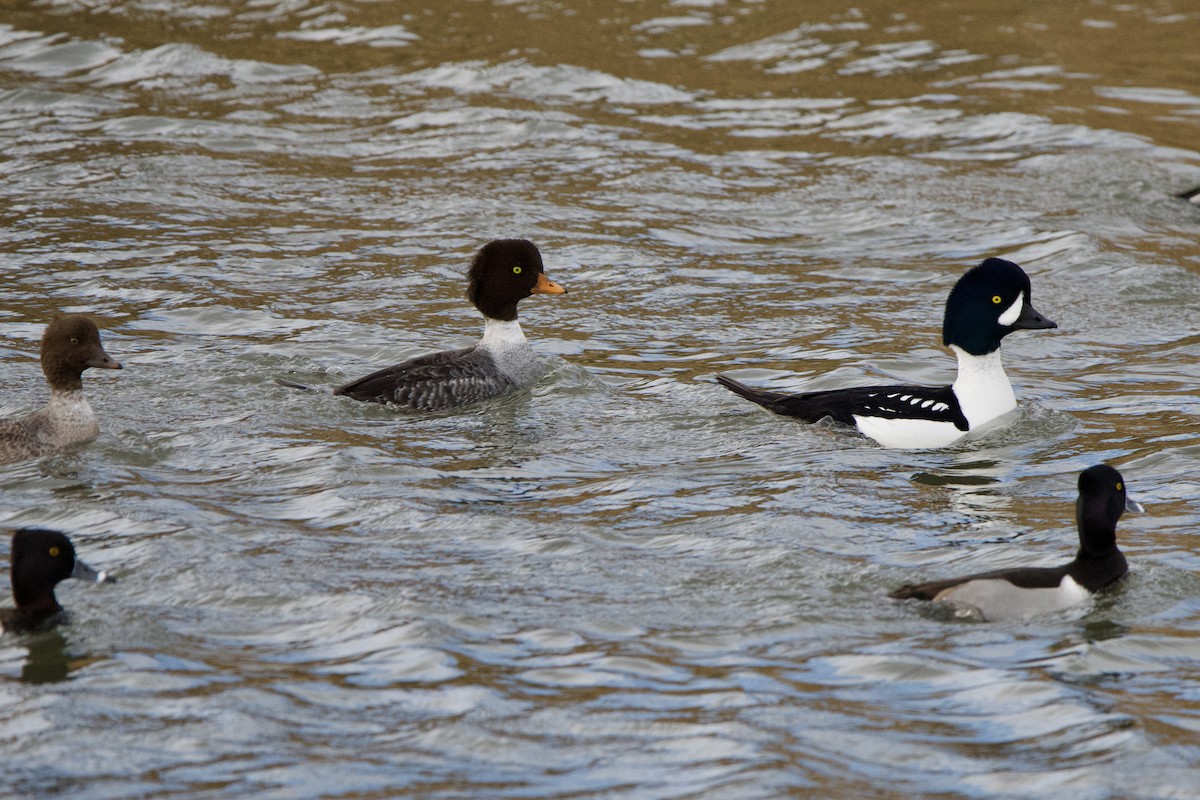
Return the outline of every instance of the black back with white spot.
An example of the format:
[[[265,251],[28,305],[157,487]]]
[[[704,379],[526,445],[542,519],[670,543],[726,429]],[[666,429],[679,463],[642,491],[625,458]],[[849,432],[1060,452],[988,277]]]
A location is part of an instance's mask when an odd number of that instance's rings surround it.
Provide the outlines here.
[[[897,599],[915,599],[933,601],[942,591],[980,580],[1004,580],[1021,589],[1051,589],[1060,586],[1063,578],[1069,572],[1068,565],[1050,568],[1022,568],[1004,569],[974,574],[968,576],[916,585],[907,585],[890,593],[890,597]]]
[[[757,389],[722,375],[717,375],[718,382],[732,391],[781,415],[797,417],[811,423],[826,418],[851,426],[855,425],[855,416],[889,419],[911,419],[948,423],[965,432],[970,426],[951,387],[893,386],[860,387],[798,394]]]

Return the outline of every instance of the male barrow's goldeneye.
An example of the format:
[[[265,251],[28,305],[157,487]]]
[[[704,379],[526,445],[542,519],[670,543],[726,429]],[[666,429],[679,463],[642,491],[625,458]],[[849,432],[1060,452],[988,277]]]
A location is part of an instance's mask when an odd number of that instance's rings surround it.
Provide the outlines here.
[[[54,591],[57,584],[68,577],[97,582],[116,582],[103,572],[99,572],[77,558],[72,543],[66,535],[57,531],[35,528],[22,528],[13,533],[11,550],[11,585],[16,605],[16,609],[0,609],[0,629],[16,633],[30,631],[54,622],[63,609],[56,599]]]
[[[121,365],[108,355],[101,344],[97,325],[88,317],[79,313],[57,317],[48,325],[41,342],[41,366],[52,393],[46,408],[23,415],[0,419],[0,461],[5,463],[43,455],[92,440],[99,434],[99,426],[93,411],[83,396],[81,374],[87,368],[122,369]]]
[[[953,386],[931,387],[905,385],[860,387],[798,394],[752,388],[726,376],[715,376],[722,385],[778,414],[799,417],[810,424],[826,417],[850,426],[888,448],[942,448],[1016,407],[1015,395],[1002,366],[1000,353],[1001,339],[1018,329],[1053,329],[1058,326],[1032,307],[1030,278],[1016,263],[992,257],[964,273],[948,296],[944,315],[943,341],[958,357],[958,374]]]
[[[536,355],[524,335],[517,318],[517,303],[533,294],[565,294],[567,290],[546,277],[539,248],[527,240],[492,240],[478,251],[469,270],[467,297],[485,318],[485,331],[479,342],[472,347],[438,352],[416,358],[376,372],[341,386],[333,393],[366,402],[390,403],[422,411],[434,411],[471,403],[533,384],[541,372]]]
[[[1094,593],[1119,581],[1127,572],[1126,559],[1116,545],[1115,530],[1123,511],[1143,512],[1142,506],[1127,496],[1125,484],[1120,473],[1110,465],[1100,464],[1080,473],[1076,515],[1080,547],[1073,561],[1055,568],[1017,568],[1000,570],[918,585],[907,585],[891,593],[892,598],[946,602],[964,610],[974,609],[987,620],[1014,619],[1067,608],[1085,601]]]

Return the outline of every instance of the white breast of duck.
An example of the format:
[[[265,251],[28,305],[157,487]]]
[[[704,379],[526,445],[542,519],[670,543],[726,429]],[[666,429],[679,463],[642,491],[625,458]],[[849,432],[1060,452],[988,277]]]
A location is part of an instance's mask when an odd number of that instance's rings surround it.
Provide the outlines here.
[[[1015,409],[1017,405],[1014,392],[1001,362],[1001,354],[999,349],[984,355],[973,355],[952,344],[951,349],[955,352],[958,360],[958,375],[952,387],[961,409],[969,424],[969,428],[973,430]]]

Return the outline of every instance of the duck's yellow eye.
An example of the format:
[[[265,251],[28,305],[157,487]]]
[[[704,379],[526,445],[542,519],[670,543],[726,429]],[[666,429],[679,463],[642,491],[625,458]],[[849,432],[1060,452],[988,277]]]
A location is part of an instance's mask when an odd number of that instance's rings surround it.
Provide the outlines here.
[[[60,551],[57,546],[51,546],[49,549],[49,555],[52,557],[56,557],[59,555]]]
[[[522,267],[518,265],[513,267],[513,273],[516,274],[521,274],[522,271]]]
[[[1121,482],[1117,482],[1115,488],[1119,491],[1123,489],[1123,485]]]
[[[993,304],[997,304],[997,305],[1002,303],[1002,299],[1000,295],[996,295],[991,298],[993,299],[992,300]]]
[[[74,337],[73,336],[70,340],[70,341],[72,345],[76,345],[80,343],[79,342],[78,338]]]

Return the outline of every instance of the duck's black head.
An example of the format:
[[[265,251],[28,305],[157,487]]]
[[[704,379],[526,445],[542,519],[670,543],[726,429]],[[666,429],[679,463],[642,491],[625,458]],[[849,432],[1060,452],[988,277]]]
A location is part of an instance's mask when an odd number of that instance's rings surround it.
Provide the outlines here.
[[[37,528],[23,528],[16,531],[12,537],[10,579],[16,607],[15,613],[4,619],[5,629],[26,630],[34,628],[62,610],[53,592],[58,583],[71,577],[98,582],[111,579],[76,558],[75,550],[69,538],[61,532]]]
[[[70,391],[82,389],[81,373],[88,368],[121,369],[121,365],[106,353],[101,343],[97,325],[88,317],[81,314],[57,316],[47,327],[41,342],[41,364],[47,380],[53,389]]]
[[[1115,532],[1117,522],[1126,510],[1139,513],[1144,510],[1140,504],[1128,497],[1126,486],[1121,474],[1114,468],[1105,463],[1088,468],[1080,474],[1078,484],[1079,493],[1076,505],[1076,514],[1079,533],[1081,554],[1103,553],[1116,547]]]
[[[1003,338],[1015,330],[1057,328],[1056,324],[1036,311],[1031,304],[1031,283],[1025,272],[1017,264],[998,258],[989,258],[965,273],[951,291],[946,304],[943,329],[943,341],[946,346],[954,345],[973,355],[981,356],[998,350]]]
[[[517,303],[534,293],[565,294],[566,290],[545,276],[540,253],[534,243],[521,239],[493,240],[482,247],[476,255],[468,274],[468,298],[485,317],[505,321],[515,320],[517,316]]]

